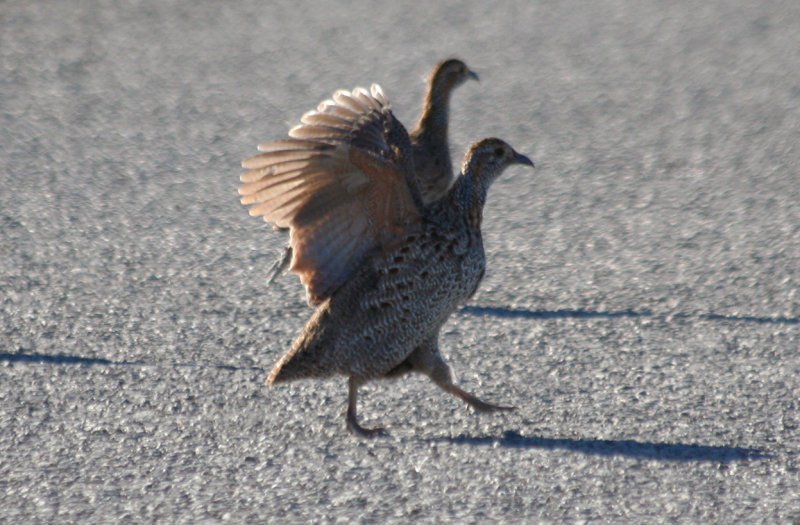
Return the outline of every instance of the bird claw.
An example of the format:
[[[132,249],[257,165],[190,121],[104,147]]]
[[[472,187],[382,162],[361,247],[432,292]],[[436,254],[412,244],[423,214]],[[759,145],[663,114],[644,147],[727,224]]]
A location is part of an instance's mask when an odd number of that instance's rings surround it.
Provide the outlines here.
[[[357,423],[353,421],[348,421],[347,427],[350,432],[355,435],[364,438],[385,437],[389,435],[387,431],[381,427],[369,428],[365,428],[361,426]]]
[[[516,410],[517,407],[496,405],[483,401],[470,393],[451,383],[445,384],[439,384],[444,389],[460,398],[476,411],[481,412],[486,412],[507,411]]]
[[[293,252],[291,246],[286,246],[279,259],[277,259],[269,269],[268,274],[267,284],[270,285],[287,269],[291,260]]]
[[[517,407],[511,406],[504,406],[491,404],[480,400],[476,398],[468,402],[469,404],[474,409],[479,412],[483,412],[487,413],[503,411],[512,411],[517,409]]]

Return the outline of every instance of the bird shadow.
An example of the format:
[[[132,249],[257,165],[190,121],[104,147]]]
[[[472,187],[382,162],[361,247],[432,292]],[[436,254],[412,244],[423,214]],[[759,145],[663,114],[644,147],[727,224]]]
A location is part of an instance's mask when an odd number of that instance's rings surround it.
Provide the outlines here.
[[[221,364],[193,363],[189,362],[149,363],[142,361],[117,361],[101,358],[84,357],[76,355],[29,353],[0,353],[0,362],[19,363],[40,363],[65,365],[112,366],[167,366],[201,368],[210,368],[234,371],[245,370],[265,371],[263,367],[253,366],[237,366]]]
[[[119,365],[142,364],[133,362],[118,362],[102,358],[92,358],[73,355],[55,354],[25,353],[0,353],[0,361],[4,361],[13,363],[17,362],[38,363],[63,364],[92,365]]]
[[[547,450],[562,449],[589,455],[604,456],[619,456],[666,461],[711,461],[725,463],[729,462],[772,458],[772,453],[759,449],[739,447],[675,443],[643,442],[632,440],[618,440],[549,438],[537,436],[526,436],[514,431],[505,431],[500,437],[490,436],[473,436],[462,434],[454,436],[423,439],[429,442],[441,442],[462,445],[501,447],[511,449],[543,449]]]
[[[535,310],[500,307],[487,307],[472,305],[466,305],[460,311],[461,313],[479,316],[491,316],[505,318],[541,319],[566,318],[650,318],[666,320],[697,320],[752,323],[761,324],[800,324],[800,317],[769,316],[727,315],[712,313],[702,313],[692,314],[686,313],[658,314],[646,309],[640,310],[598,311],[579,309]]]

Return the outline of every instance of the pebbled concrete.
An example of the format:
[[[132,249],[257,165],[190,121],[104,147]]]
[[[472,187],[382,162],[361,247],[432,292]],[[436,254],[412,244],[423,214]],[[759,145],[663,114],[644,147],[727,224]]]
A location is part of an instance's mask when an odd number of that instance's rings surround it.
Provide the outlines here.
[[[3,2],[0,6],[0,453],[0,522],[319,522],[690,523],[800,522],[800,357],[800,149],[800,10],[795,2],[601,2],[508,2],[501,5],[338,2],[279,7],[261,2]],[[464,387],[489,400],[519,406],[514,415],[475,415],[419,377],[365,387],[360,408],[364,424],[387,425],[391,438],[359,442],[344,431],[345,382],[332,380],[265,388],[264,375],[310,315],[297,280],[286,275],[268,289],[264,280],[284,241],[237,203],[238,163],[262,141],[275,138],[335,89],[381,82],[403,122],[412,123],[421,102],[424,75],[436,60],[453,54],[464,59],[482,78],[460,88],[453,99],[452,148],[458,158],[472,140],[496,134],[536,160],[537,171],[510,170],[491,192],[485,218],[488,274],[478,294],[448,323],[441,342]]]

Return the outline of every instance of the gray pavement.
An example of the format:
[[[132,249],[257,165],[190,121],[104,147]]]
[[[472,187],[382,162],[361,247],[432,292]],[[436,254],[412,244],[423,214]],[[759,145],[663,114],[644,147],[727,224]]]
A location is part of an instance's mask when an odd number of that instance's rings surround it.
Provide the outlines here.
[[[278,7],[266,2],[0,2],[0,523],[394,522],[613,523],[800,523],[800,147],[800,6],[795,1],[601,2],[416,3],[329,2]],[[267,270],[285,241],[237,203],[238,164],[259,142],[281,137],[300,115],[336,89],[381,82],[401,119],[410,125],[419,110],[424,76],[437,59],[459,55],[483,80],[460,87],[453,100],[452,149],[457,159],[472,140],[497,135],[536,160],[538,170],[511,169],[491,190],[485,218],[488,271],[479,293],[445,326],[441,343],[463,386],[490,401],[519,406],[513,414],[476,415],[420,377],[369,385],[361,398],[362,423],[387,425],[391,437],[363,442],[345,433],[342,416],[346,394],[344,379],[264,387],[265,374],[310,316],[300,285],[291,274],[266,287]]]

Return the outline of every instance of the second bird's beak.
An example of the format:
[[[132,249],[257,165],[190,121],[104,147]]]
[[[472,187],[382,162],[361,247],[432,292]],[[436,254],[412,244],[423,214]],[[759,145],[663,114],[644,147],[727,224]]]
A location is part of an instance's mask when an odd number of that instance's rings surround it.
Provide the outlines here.
[[[468,77],[474,80],[479,81],[479,75],[475,72],[471,70],[469,70],[468,73]]]

